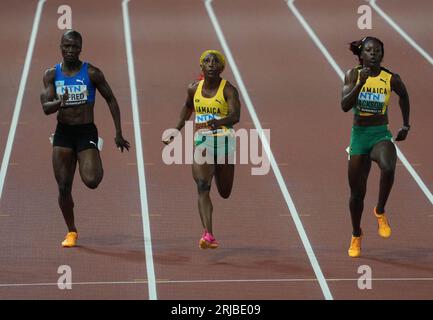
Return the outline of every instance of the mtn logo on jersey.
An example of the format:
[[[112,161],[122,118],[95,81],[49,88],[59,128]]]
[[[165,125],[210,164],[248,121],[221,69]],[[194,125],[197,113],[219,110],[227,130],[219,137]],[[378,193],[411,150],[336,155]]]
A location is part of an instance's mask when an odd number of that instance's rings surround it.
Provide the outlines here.
[[[385,94],[366,92],[360,92],[356,106],[359,111],[363,112],[374,113],[372,114],[382,113],[382,112],[384,105],[386,96]]]
[[[215,119],[220,119],[222,118],[214,114],[196,114],[195,118],[195,122],[198,123],[202,123]]]

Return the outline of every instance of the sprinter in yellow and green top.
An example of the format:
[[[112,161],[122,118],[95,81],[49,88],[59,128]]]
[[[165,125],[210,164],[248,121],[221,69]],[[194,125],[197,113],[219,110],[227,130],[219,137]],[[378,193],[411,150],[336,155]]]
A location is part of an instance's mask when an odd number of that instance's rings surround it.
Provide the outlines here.
[[[410,128],[409,121],[409,115],[410,107],[408,94],[404,84],[399,75],[395,74],[381,66],[384,54],[384,45],[379,39],[372,37],[366,37],[361,40],[352,42],[349,49],[358,57],[360,65],[349,70],[345,75],[341,104],[343,111],[353,110],[354,117],[349,149],[349,164],[348,175],[351,192],[349,204],[353,230],[351,242],[348,254],[352,257],[359,257],[361,253],[361,219],[364,203],[368,175],[373,161],[377,163],[381,171],[379,196],[377,204],[373,211],[378,221],[378,233],[383,238],[389,238],[391,234],[391,229],[385,215],[385,205],[393,185],[396,162],[396,149],[392,139],[392,135],[388,127],[388,104],[391,92],[394,91],[399,97],[399,103],[402,114],[403,125],[395,138],[396,142],[405,140]]]
[[[195,153],[199,151],[208,156],[209,161],[200,162],[194,157],[192,169],[194,179],[197,185],[198,193],[198,207],[202,224],[204,229],[202,236],[199,241],[199,248],[204,249],[210,248],[214,249],[219,246],[213,234],[212,223],[213,206],[209,195],[214,175],[218,191],[222,198],[226,198],[230,196],[233,184],[234,174],[234,161],[229,161],[229,154],[233,153],[235,137],[233,127],[240,120],[240,102],[237,89],[226,80],[219,77],[225,66],[225,56],[217,50],[207,50],[200,55],[200,65],[203,76],[202,80],[193,82],[189,87],[186,101],[181,111],[179,120],[176,128],[178,133],[185,125],[186,120],[190,119],[191,115],[195,111],[195,132],[194,139]],[[167,144],[173,141],[173,135],[163,138],[163,142]]]

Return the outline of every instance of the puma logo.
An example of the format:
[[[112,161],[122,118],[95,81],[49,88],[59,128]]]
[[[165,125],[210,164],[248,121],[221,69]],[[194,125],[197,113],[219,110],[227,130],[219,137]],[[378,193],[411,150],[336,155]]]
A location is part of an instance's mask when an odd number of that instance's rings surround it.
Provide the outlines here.
[[[385,80],[381,78],[380,77],[380,81],[384,82],[386,84],[387,83],[386,80]]]
[[[220,104],[222,104],[222,102],[217,99],[214,100]]]
[[[84,85],[84,78],[83,80],[77,79],[76,80],[76,81],[82,83],[80,84]]]
[[[94,147],[97,147],[97,144],[95,142],[91,141],[88,142],[92,144],[96,146]]]

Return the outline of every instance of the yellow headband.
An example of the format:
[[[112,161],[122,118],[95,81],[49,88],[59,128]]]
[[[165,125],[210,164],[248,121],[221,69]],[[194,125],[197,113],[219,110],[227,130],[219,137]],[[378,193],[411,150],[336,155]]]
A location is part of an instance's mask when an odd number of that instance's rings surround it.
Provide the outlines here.
[[[210,54],[212,54],[216,56],[221,63],[224,70],[225,64],[225,59],[224,55],[220,52],[216,50],[207,50],[203,52],[200,57],[200,66],[201,64],[202,66],[204,58]]]

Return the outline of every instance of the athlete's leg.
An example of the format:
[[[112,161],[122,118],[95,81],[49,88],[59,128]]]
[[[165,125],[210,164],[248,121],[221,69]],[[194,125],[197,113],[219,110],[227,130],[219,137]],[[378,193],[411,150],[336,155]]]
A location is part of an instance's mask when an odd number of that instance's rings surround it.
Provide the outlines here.
[[[79,169],[80,175],[82,180],[86,186],[92,189],[96,188],[102,180],[103,176],[103,171],[102,162],[100,157],[99,150],[91,148],[90,149],[86,149],[78,153],[77,158],[78,156]]]
[[[212,216],[213,208],[209,193],[210,193],[212,179],[214,175],[215,169],[214,164],[210,164],[206,163],[202,164],[197,164],[195,161],[192,166],[193,177],[196,183],[198,191],[198,205],[201,221],[204,229],[213,235],[212,224]]]
[[[363,155],[351,155],[349,162],[348,175],[351,192],[349,205],[350,209],[353,231],[353,236],[358,237],[361,235],[361,219],[364,206],[364,200],[366,192],[366,188],[368,175],[371,167],[371,161],[368,155],[361,154]]]
[[[379,196],[376,209],[377,213],[381,214],[385,212],[385,206],[393,185],[397,158],[396,151],[394,144],[388,140],[384,140],[386,141],[381,141],[374,146],[370,154],[370,158],[377,163],[381,171],[380,184]]]
[[[226,163],[228,164],[216,164],[215,167],[215,180],[219,194],[225,199],[229,197],[231,193],[234,179],[234,164],[230,164]]]
[[[234,178],[234,160],[233,155],[235,147],[233,137],[224,137],[225,140],[224,149],[220,148],[216,149],[215,162],[215,180],[217,187],[219,193],[222,198],[227,199],[230,195],[232,190]],[[221,159],[224,161],[219,161]]]
[[[71,193],[76,166],[76,156],[73,149],[55,146],[53,150],[52,160],[55,177],[57,182],[59,191],[58,202],[69,232],[77,232],[74,220],[74,211],[73,213],[74,204]]]

